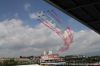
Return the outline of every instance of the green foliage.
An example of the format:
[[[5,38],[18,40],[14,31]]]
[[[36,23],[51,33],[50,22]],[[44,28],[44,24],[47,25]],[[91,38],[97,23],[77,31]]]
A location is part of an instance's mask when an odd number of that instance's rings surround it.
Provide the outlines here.
[[[72,56],[65,56],[64,59],[66,62],[67,63],[96,63],[100,62],[100,56],[94,56],[86,57],[82,56],[84,57]]]
[[[0,62],[0,66],[14,66],[18,64],[17,61],[14,60],[14,59],[10,59],[8,60],[4,60],[1,64]]]

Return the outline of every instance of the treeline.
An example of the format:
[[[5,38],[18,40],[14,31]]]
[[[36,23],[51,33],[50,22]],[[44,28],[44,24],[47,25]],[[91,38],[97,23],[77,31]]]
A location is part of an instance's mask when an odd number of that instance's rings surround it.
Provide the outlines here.
[[[18,61],[15,61],[14,59],[11,59],[7,60],[2,60],[4,61],[0,62],[0,66],[14,66],[18,64]]]
[[[8,59],[10,60],[2,60],[4,61],[0,62],[0,66],[11,66],[20,65],[24,65],[31,64],[29,62],[25,63],[27,62],[23,62],[17,61],[13,59]]]
[[[100,63],[100,56],[88,56],[90,57],[82,56],[66,56],[64,57],[63,57],[66,62],[69,63]]]

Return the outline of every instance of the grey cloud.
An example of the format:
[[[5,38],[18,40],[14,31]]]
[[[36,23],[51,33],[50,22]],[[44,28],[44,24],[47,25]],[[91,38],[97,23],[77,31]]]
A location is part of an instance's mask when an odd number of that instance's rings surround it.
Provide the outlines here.
[[[74,41],[70,47],[69,50],[64,53],[66,54],[70,54],[68,55],[73,54],[81,54],[86,55],[84,54],[88,55],[86,54],[91,55],[89,54],[90,52],[92,56],[93,55],[94,55],[94,51],[95,53],[99,51],[100,45],[100,35],[99,35],[93,31],[91,30],[82,30],[78,32],[73,33],[75,34],[74,37]],[[93,53],[92,55],[92,51]]]
[[[29,54],[29,55],[33,53],[30,52],[38,52],[35,54],[38,54],[44,51],[44,50],[48,50],[57,46],[58,45],[62,44],[62,41],[61,43],[60,38],[49,29],[42,24],[40,24],[34,27],[35,28],[30,27],[27,25],[23,25],[23,22],[19,19],[13,19],[9,20],[5,20],[1,22],[0,23],[0,50],[1,48],[0,52],[0,56],[4,54],[6,54],[7,56],[7,53],[11,51],[12,53],[12,57],[13,55],[17,56],[15,55],[20,55],[24,53],[26,53],[26,55]],[[8,54],[8,57],[10,55],[11,57],[11,54]]]
[[[40,54],[45,50],[53,50],[54,52],[58,51],[56,50],[63,45],[63,42],[57,34],[56,34],[51,30],[46,27],[42,24],[37,25],[33,28],[34,27],[30,27],[27,25],[23,25],[23,21],[22,21],[19,19],[13,19],[9,20],[5,20],[1,22],[0,23],[0,56],[12,56],[29,55],[36,55]],[[87,54],[91,53],[90,54],[94,53],[99,52],[100,44],[100,36],[96,33],[91,30],[82,30],[78,32],[74,32],[74,41],[71,45],[69,49],[69,51],[68,49],[65,53],[61,53],[64,55],[73,54]]]

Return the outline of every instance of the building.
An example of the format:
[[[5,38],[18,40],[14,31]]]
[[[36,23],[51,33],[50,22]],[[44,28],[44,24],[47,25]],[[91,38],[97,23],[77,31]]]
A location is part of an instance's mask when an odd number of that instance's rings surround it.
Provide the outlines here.
[[[41,66],[37,64],[33,64],[31,65],[15,65],[18,66]]]
[[[63,61],[65,60],[62,58],[57,54],[53,54],[52,51],[48,51],[50,52],[44,52],[44,55],[41,56],[40,63],[41,66],[65,66],[67,64]]]

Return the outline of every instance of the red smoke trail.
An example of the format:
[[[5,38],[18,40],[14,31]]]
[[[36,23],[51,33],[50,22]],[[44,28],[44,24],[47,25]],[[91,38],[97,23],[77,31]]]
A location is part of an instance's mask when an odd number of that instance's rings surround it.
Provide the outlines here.
[[[49,22],[45,21],[46,22],[42,22],[43,24],[52,30],[58,35],[61,36],[59,37],[63,39],[62,32],[58,30],[60,30],[60,29],[53,27]]]
[[[69,49],[70,44],[73,42],[73,35],[72,31],[70,27],[67,27],[66,31],[68,35],[65,39],[64,37],[64,47],[59,50],[60,53],[61,51],[61,53],[68,49]]]
[[[40,20],[42,24],[43,24],[47,27],[53,31],[63,40],[64,40],[63,34],[59,28],[54,27],[51,23],[46,20]]]
[[[68,35],[65,39],[63,35],[63,34],[60,30],[60,29],[53,26],[52,25],[51,23],[46,20],[42,20],[44,21],[42,23],[47,27],[54,31],[56,33],[57,33],[58,36],[60,36],[60,39],[61,37],[64,42],[64,48],[63,46],[60,50],[59,48],[59,52],[61,52],[61,53],[68,49],[69,49],[69,47],[72,42],[73,36],[71,30],[71,28],[69,26],[66,30],[68,34]]]
[[[62,23],[62,22],[58,16],[49,11],[48,12],[57,22]]]
[[[64,47],[60,48],[58,53],[61,53],[69,49],[69,46]]]
[[[62,33],[54,28],[50,23],[47,22],[43,22],[43,24],[58,34],[63,40],[64,41],[64,45],[65,47],[62,48],[58,51],[63,52],[69,48],[69,44],[68,44],[68,41],[66,41],[66,38],[62,38]],[[67,40],[68,40],[68,39]]]
[[[73,32],[71,28],[69,27],[67,27],[68,30],[67,31],[69,35],[70,40],[71,39],[70,43],[74,42],[73,41]]]
[[[41,19],[39,21],[47,27],[53,31],[62,39],[64,43],[64,47],[60,48],[58,52],[62,52],[60,53],[64,52],[64,51],[69,49],[69,47],[73,40],[73,36],[72,31],[70,27],[67,27],[66,31],[68,36],[66,37],[65,38],[61,30],[58,28],[54,26],[53,25],[50,21],[49,23],[49,20],[46,18],[47,19],[43,18],[41,17],[43,16],[39,17]],[[53,16],[56,18],[56,22],[57,21],[61,18],[57,17],[57,15]],[[59,19],[58,20],[58,18],[59,18]],[[61,21],[60,20],[60,22],[61,22]]]

